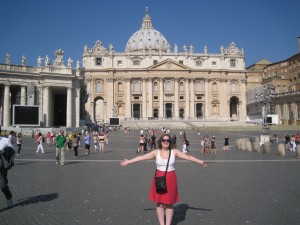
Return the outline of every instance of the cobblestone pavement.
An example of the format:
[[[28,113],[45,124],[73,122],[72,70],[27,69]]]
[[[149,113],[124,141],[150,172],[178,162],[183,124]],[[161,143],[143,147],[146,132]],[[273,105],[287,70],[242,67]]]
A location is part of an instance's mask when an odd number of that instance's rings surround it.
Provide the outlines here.
[[[22,156],[16,157],[14,168],[9,171],[9,181],[15,204],[13,208],[6,208],[6,201],[2,193],[0,197],[0,224],[19,225],[53,224],[82,225],[106,224],[121,225],[158,225],[154,203],[147,199],[151,180],[154,174],[155,166],[153,161],[142,162],[125,167],[119,165],[121,159],[135,157],[139,134],[136,130],[127,135],[120,131],[116,131],[109,134],[109,143],[103,153],[95,152],[92,146],[91,155],[85,156],[83,147],[79,147],[80,157],[75,160],[73,150],[67,152],[65,166],[55,165],[55,146],[45,146],[45,154],[35,154],[36,144],[31,138],[24,138],[24,145],[21,152]],[[244,225],[295,225],[300,223],[300,181],[299,177],[300,165],[300,160],[295,157],[295,153],[287,151],[284,157],[277,155],[277,146],[272,143],[271,152],[267,154],[241,151],[237,150],[234,145],[237,138],[260,136],[256,132],[207,133],[216,135],[218,151],[216,155],[203,155],[199,150],[200,146],[199,136],[194,132],[188,130],[187,135],[190,142],[190,153],[203,159],[208,163],[208,168],[203,168],[195,164],[181,160],[177,160],[176,167],[180,197],[180,202],[175,207],[172,225]],[[230,138],[231,151],[225,153],[222,149],[226,133]],[[284,131],[276,133],[281,137],[290,132]],[[170,133],[179,136],[178,131]]]

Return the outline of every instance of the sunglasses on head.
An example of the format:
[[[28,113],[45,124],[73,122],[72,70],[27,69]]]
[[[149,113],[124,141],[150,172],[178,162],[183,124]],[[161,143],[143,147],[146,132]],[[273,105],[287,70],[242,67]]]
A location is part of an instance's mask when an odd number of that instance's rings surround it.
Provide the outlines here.
[[[170,142],[170,139],[162,139],[161,142]]]

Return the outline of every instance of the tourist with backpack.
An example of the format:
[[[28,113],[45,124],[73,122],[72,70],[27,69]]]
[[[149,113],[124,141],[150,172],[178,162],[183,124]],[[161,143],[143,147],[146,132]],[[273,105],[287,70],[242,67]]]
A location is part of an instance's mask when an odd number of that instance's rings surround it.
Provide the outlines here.
[[[10,139],[0,136],[0,187],[7,200],[7,207],[12,207],[14,203],[13,204],[12,194],[9,188],[8,183],[8,171],[14,164],[14,159],[15,151],[12,144]]]

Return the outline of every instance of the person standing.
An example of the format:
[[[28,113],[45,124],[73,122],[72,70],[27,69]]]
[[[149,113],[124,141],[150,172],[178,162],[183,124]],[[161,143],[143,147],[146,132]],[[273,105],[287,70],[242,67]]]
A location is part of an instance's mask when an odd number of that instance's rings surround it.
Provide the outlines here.
[[[105,134],[102,132],[100,132],[99,137],[99,151],[102,152],[104,151],[104,146],[105,138]]]
[[[90,148],[91,136],[90,136],[88,131],[85,132],[85,138],[84,136],[85,140],[85,153],[86,155],[90,154]]]
[[[225,139],[224,146],[224,151],[229,151],[229,138],[227,134],[224,139]]]
[[[211,141],[211,148],[212,154],[216,154],[216,141],[215,136],[212,136]]]
[[[65,157],[66,138],[64,135],[64,131],[62,129],[59,133],[59,134],[56,138],[56,164],[60,164],[59,163],[63,166],[64,165]]]
[[[152,180],[152,184],[150,190],[149,199],[156,203],[156,211],[158,219],[160,225],[170,225],[172,220],[174,210],[173,208],[173,204],[179,201],[179,196],[177,186],[177,180],[174,166],[176,157],[194,162],[199,164],[204,167],[208,166],[205,162],[190,155],[186,155],[177,149],[174,149],[171,140],[171,136],[167,134],[163,134],[158,141],[158,149],[152,151],[147,154],[138,156],[134,158],[130,159],[125,159],[119,164],[122,166],[126,166],[129,164],[147,160],[156,159],[156,171],[154,176]],[[155,181],[155,177],[164,176],[166,171],[167,168],[166,178],[167,192],[162,194],[156,192]],[[169,164],[167,166],[169,155],[170,154]]]
[[[43,142],[44,142],[42,133],[40,131],[37,136],[37,140],[35,141],[39,144],[38,145],[36,152],[38,154],[40,150],[43,155],[44,153]]]
[[[77,132],[74,134],[73,141],[74,154],[74,158],[77,158],[78,156],[78,149],[80,141],[80,136],[78,132]]]
[[[7,201],[7,207],[12,207],[14,203],[13,202],[12,194],[9,188],[8,181],[8,170],[5,166],[1,155],[0,159],[0,187]],[[7,151],[14,155],[14,149],[10,139],[0,136],[0,152],[1,154],[5,151]]]
[[[151,143],[151,148],[150,146],[151,150],[153,149],[156,149],[156,137],[154,132],[153,131],[151,138],[150,137]]]
[[[20,133],[18,133],[17,138],[17,143],[18,151],[17,155],[20,156],[20,153],[22,145],[22,134]]]

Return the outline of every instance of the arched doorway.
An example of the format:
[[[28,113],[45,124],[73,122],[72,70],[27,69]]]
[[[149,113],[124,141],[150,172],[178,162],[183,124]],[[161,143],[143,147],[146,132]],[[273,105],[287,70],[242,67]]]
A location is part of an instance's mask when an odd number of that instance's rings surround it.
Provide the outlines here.
[[[239,99],[235,96],[234,96],[230,98],[230,118],[237,118],[238,116],[238,107]]]
[[[101,96],[100,98],[96,98],[94,102],[95,103],[94,108],[94,117],[95,117],[94,119],[95,123],[103,122],[105,117],[104,112],[105,114],[104,105],[104,100]]]

